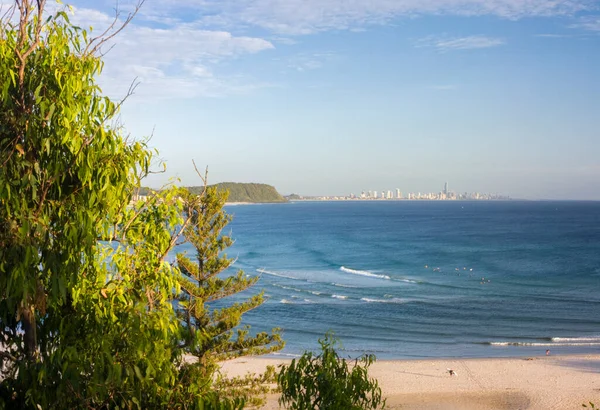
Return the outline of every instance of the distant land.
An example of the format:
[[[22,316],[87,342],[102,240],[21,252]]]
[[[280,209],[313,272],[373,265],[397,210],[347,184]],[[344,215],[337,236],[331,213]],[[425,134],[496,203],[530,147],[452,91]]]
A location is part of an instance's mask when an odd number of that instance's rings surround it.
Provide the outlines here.
[[[287,201],[273,186],[259,183],[246,183],[225,182],[211,185],[216,186],[218,190],[229,190],[228,203],[282,203]],[[192,193],[200,194],[205,187],[202,186],[185,187]],[[141,196],[148,195],[153,189],[146,187],[141,187],[139,194]]]

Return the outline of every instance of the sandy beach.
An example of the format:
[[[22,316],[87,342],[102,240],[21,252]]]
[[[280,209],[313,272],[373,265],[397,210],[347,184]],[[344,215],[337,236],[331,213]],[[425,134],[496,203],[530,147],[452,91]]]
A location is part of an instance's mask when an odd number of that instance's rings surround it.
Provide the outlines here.
[[[371,367],[370,376],[377,378],[385,396],[389,409],[434,409],[438,410],[505,409],[581,409],[583,403],[593,402],[598,406],[600,402],[600,355],[580,356],[551,356],[520,358],[401,360],[379,361]],[[259,372],[268,365],[277,365],[288,361],[284,360],[255,358],[241,358],[224,364],[223,371],[232,376],[249,372]],[[279,409],[276,395],[272,395],[264,409]],[[449,376],[448,367],[456,372],[456,376]]]

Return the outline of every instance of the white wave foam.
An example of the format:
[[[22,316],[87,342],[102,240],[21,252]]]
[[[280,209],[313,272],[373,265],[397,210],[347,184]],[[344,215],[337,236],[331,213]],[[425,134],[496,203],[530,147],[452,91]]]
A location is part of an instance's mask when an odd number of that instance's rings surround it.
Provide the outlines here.
[[[303,290],[292,287],[280,285],[277,285],[275,284],[276,287],[279,287],[286,290],[291,290],[297,292],[303,292],[301,291]]]
[[[340,299],[344,299],[344,300],[348,298],[348,296],[343,295],[339,295],[333,294],[332,297],[335,298]]]
[[[290,279],[298,280],[298,278],[280,273],[270,271],[261,268],[256,270],[257,272],[273,276]]]
[[[555,343],[549,342],[545,343],[537,342],[490,342],[489,344],[492,346],[523,346],[546,347],[573,346],[600,346],[600,341],[598,342],[582,342],[578,343],[566,342],[553,342]]]
[[[345,288],[358,288],[358,286],[349,285],[336,283],[330,283],[334,286]]]
[[[412,283],[416,284],[420,282],[410,279],[403,278],[401,279],[396,279],[399,281],[407,283]]]
[[[576,337],[572,338],[566,337],[555,337],[551,338],[552,343],[553,342],[576,342],[574,343],[581,342],[600,342],[600,336],[590,336],[586,337]]]
[[[340,270],[345,272],[357,275],[382,279],[390,280],[390,277],[386,275],[379,274],[375,274],[368,271],[357,270],[348,268],[347,268],[343,266],[339,268],[341,269]]]
[[[292,300],[288,299],[282,299],[281,298],[280,303],[285,304],[294,304],[292,305],[305,304],[314,303],[314,302],[308,299],[301,299],[295,296],[292,296]]]
[[[322,292],[316,291],[310,291],[311,294],[316,295],[317,295],[317,296],[322,294]]]
[[[269,353],[276,356],[281,356],[297,358],[302,357],[301,355],[297,354],[286,353],[276,352],[272,352],[274,353]]]
[[[361,298],[361,300],[366,302],[369,303],[392,303],[396,304],[405,303],[406,301],[402,299],[398,298],[378,299],[365,298]]]

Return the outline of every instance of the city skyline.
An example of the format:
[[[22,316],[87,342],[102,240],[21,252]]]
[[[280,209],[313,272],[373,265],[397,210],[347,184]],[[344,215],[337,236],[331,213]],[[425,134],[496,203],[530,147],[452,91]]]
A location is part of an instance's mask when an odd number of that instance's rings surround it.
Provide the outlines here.
[[[600,4],[596,1],[437,0],[425,2],[413,0],[350,2],[339,0],[175,0],[167,2],[146,2],[132,23],[116,37],[99,84],[113,99],[124,96],[134,78],[140,84],[123,107],[121,120],[127,132],[138,139],[153,134],[150,144],[167,164],[167,173],[153,175],[144,184],[159,187],[171,177],[179,177],[183,186],[200,184],[191,162],[208,167],[210,181],[264,182],[282,191],[318,194],[352,192],[369,186],[394,187],[401,180],[405,191],[438,191],[440,181],[455,181],[453,186],[470,191],[493,192],[525,199],[600,199],[600,97],[600,54]],[[113,19],[115,2],[74,0],[73,21],[83,27],[94,26],[97,34]],[[135,2],[124,0],[119,3],[125,14]]]
[[[417,191],[419,192],[403,192],[400,188],[376,190],[363,190],[358,194],[352,193],[340,195],[305,195],[291,194],[304,199],[339,200],[500,200],[513,199],[506,195],[502,195],[497,193],[481,192],[455,192],[448,189],[448,182],[445,182],[442,190],[435,192]]]

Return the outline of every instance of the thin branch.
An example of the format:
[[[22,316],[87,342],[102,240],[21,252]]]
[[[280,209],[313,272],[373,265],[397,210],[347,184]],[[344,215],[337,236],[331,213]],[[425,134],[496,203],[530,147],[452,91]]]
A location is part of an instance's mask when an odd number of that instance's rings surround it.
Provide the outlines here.
[[[110,40],[114,37],[126,27],[131,21],[138,12],[142,6],[145,2],[145,0],[140,0],[135,7],[134,11],[128,14],[127,18],[125,20],[118,29],[114,30],[109,36],[108,33],[112,31],[119,20],[120,12],[118,8],[118,3],[115,9],[115,16],[113,21],[105,31],[101,34],[90,41],[87,46],[83,53],[84,55],[89,54],[95,54],[103,44]]]
[[[198,175],[201,179],[204,185],[205,183],[205,186],[207,182],[208,168],[207,166],[205,170],[205,174],[203,177],[202,175],[199,171],[196,165],[194,160],[192,158],[192,162],[195,170]]]
[[[3,38],[5,34],[5,26],[10,25],[17,8],[15,3],[12,6],[8,7],[6,11],[1,15],[0,20],[0,38]],[[0,5],[0,13],[2,10],[3,5]]]
[[[188,216],[188,217],[181,226],[179,230],[172,238],[169,244],[169,245],[159,260],[160,261],[162,262],[169,252],[174,246],[177,241],[181,236],[189,224],[192,218],[192,216]]]

